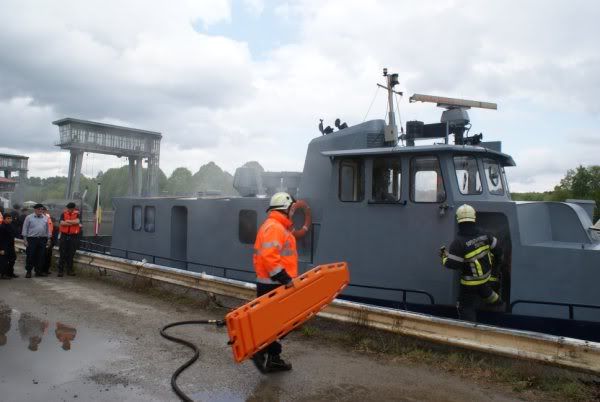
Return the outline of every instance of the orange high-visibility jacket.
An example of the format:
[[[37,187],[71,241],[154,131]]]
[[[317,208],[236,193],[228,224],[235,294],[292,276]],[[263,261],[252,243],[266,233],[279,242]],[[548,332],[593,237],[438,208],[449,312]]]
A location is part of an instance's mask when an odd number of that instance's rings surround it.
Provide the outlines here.
[[[60,233],[67,234],[78,234],[80,231],[80,224],[74,225],[60,225],[59,221],[59,227]],[[80,219],[79,215],[79,211],[75,209],[71,214],[66,208],[60,218],[60,221],[67,220],[71,220]]]
[[[53,223],[50,214],[46,213],[45,216],[47,217],[48,223],[48,232],[49,236],[47,237],[52,237],[53,232],[54,228],[53,227]]]
[[[283,270],[292,278],[297,277],[298,267],[298,258],[296,246],[296,240],[291,231],[292,227],[292,222],[282,213],[275,211],[271,211],[265,221],[259,229],[254,247],[254,255],[253,260],[258,282],[268,284],[279,284],[270,278]]]

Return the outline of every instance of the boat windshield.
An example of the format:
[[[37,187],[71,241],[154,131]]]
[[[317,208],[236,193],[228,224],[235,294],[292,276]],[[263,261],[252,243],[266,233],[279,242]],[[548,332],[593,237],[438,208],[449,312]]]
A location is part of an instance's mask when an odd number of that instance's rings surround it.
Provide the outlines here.
[[[476,158],[472,156],[455,156],[454,159],[455,172],[459,187],[460,192],[465,195],[480,194],[482,193],[482,186]]]
[[[502,177],[502,171],[498,162],[498,161],[491,159],[484,159],[483,162],[485,175],[488,187],[490,193],[496,195],[503,195],[504,191]]]

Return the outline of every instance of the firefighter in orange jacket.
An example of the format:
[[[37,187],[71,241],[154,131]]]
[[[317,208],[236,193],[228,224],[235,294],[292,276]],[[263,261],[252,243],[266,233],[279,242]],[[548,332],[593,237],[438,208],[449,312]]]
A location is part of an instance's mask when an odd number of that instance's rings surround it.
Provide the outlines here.
[[[296,240],[292,233],[292,222],[289,216],[290,209],[295,200],[288,193],[278,192],[271,197],[267,218],[258,231],[254,247],[254,254],[253,261],[257,279],[257,297],[267,293],[282,285],[291,286],[292,278],[297,277],[298,265],[298,258],[296,246]],[[286,371],[292,368],[291,364],[284,361],[280,356],[282,349],[281,344],[275,341],[254,355],[252,359],[257,368],[263,373],[278,371]]]

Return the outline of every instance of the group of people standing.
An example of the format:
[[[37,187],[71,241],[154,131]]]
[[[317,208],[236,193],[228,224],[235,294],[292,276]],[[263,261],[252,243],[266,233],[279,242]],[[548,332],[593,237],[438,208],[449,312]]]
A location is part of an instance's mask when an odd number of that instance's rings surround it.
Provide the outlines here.
[[[2,215],[2,223],[0,227],[0,279],[10,279],[18,277],[14,272],[16,257],[14,242],[15,237],[22,237],[26,250],[25,278],[31,278],[33,274],[40,277],[49,276],[53,249],[58,241],[60,254],[58,268],[58,276],[62,277],[65,273],[71,276],[75,275],[73,268],[73,260],[78,244],[81,231],[81,221],[75,203],[69,202],[59,219],[58,225],[48,212],[47,208],[42,204],[33,205],[34,213],[28,215],[23,218],[19,215],[15,217],[13,213]]]

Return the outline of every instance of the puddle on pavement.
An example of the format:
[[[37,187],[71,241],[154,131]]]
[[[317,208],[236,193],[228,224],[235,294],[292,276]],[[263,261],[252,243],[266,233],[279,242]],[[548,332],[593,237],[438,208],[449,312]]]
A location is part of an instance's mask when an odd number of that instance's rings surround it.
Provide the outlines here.
[[[93,367],[94,363],[104,360],[108,355],[109,351],[117,347],[116,342],[86,328],[77,327],[69,323],[58,320],[54,321],[42,318],[33,313],[18,311],[0,302],[0,385],[10,384],[10,388],[29,387],[33,384],[39,384],[49,386],[56,386],[75,379],[81,376],[83,370]]]

